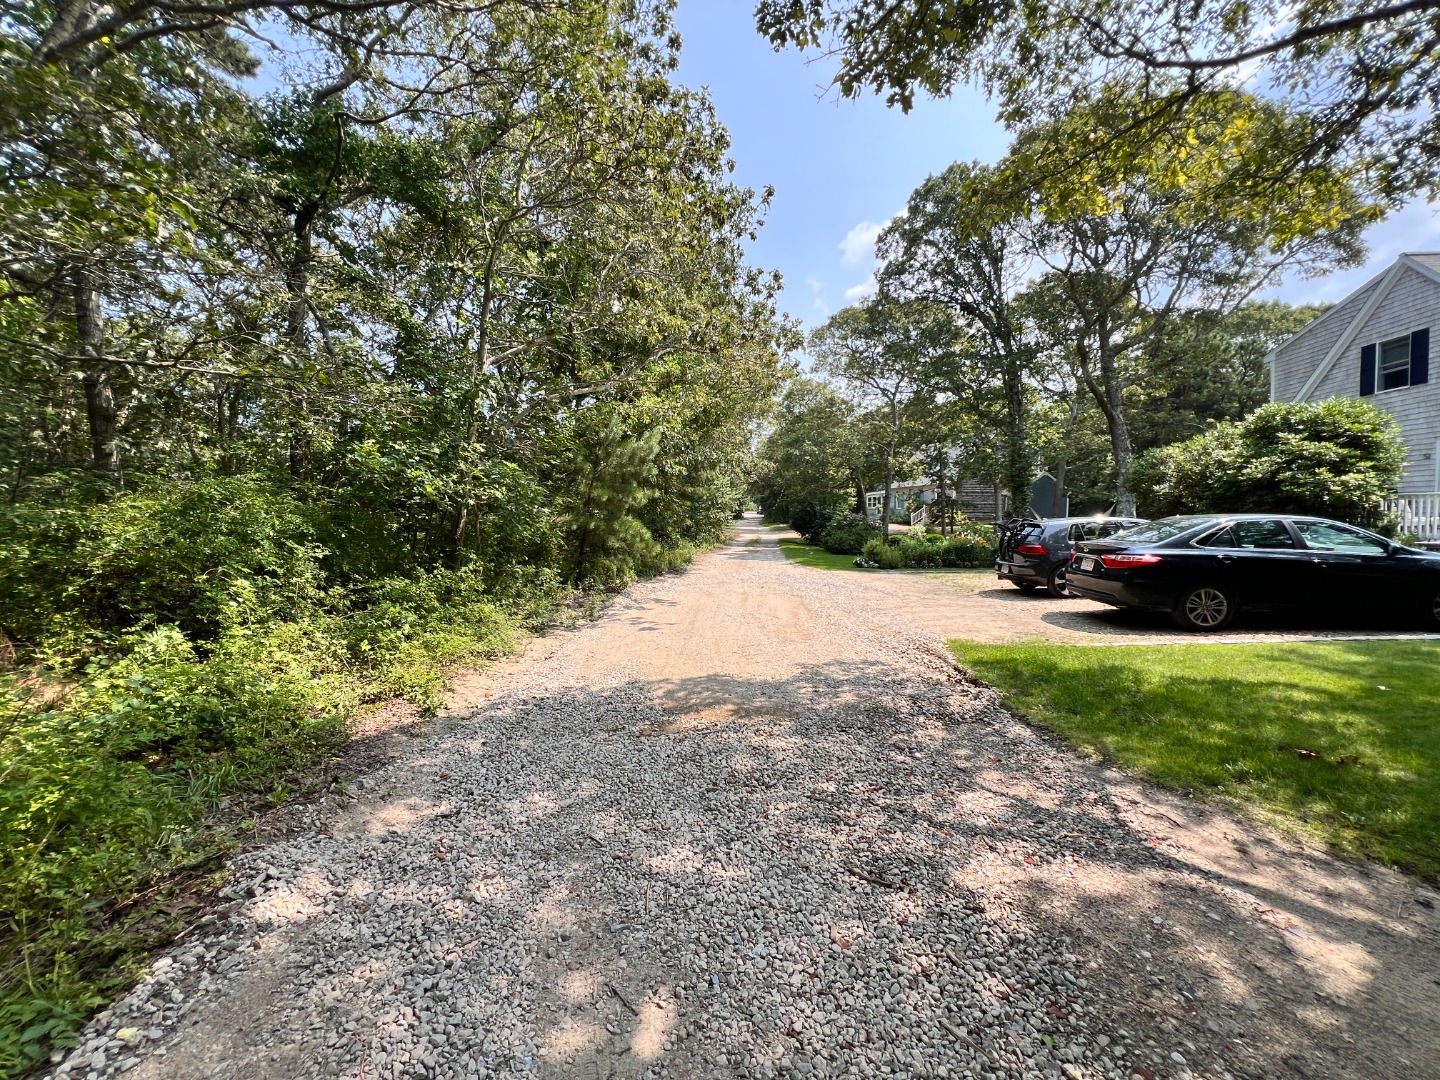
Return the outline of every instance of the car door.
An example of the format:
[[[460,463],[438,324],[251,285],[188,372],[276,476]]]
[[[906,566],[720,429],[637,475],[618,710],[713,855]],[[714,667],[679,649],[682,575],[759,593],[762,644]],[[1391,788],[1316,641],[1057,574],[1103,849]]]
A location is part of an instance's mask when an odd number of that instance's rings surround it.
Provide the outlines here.
[[[1305,545],[1311,564],[1319,571],[1315,575],[1318,593],[1329,600],[1323,606],[1348,611],[1396,612],[1414,606],[1413,587],[1408,575],[1391,552],[1389,542],[1353,527],[1330,521],[1298,519],[1292,523]]]
[[[1237,601],[1245,607],[1281,608],[1308,606],[1316,589],[1313,580],[1315,572],[1309,553],[1303,550],[1284,520],[1279,518],[1234,520],[1204,541],[1204,546],[1217,564],[1219,584],[1228,584],[1237,591]]]

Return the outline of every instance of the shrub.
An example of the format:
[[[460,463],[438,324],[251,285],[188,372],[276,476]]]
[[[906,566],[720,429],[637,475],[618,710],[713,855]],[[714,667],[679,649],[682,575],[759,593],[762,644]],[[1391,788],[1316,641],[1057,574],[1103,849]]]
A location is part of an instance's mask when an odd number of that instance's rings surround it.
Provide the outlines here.
[[[865,519],[854,514],[834,518],[820,535],[819,542],[827,551],[836,554],[860,555],[869,541],[879,535],[879,528]]]
[[[819,543],[822,535],[832,522],[847,515],[847,511],[843,507],[812,503],[803,505],[792,517],[789,523],[791,528],[809,543]]]
[[[901,537],[896,544],[890,545],[878,538],[866,544],[862,553],[863,563],[885,569],[918,568],[975,568],[989,566],[993,561],[995,552],[994,529],[988,526],[968,524],[949,537],[928,533],[918,533]]]
[[[864,547],[861,556],[867,565],[871,565],[884,569],[901,569],[905,563],[898,547],[889,545],[882,538],[877,538],[868,542]]]
[[[482,565],[386,577],[342,589],[325,585],[302,513],[289,498],[252,483],[227,480],[132,496],[67,513],[31,510],[10,515],[10,543],[0,544],[4,618],[28,633],[19,670],[0,676],[0,989],[0,1075],[19,1074],[78,1024],[89,1009],[125,987],[146,947],[163,940],[170,917],[162,910],[167,880],[228,842],[207,815],[228,796],[282,797],[287,784],[308,784],[316,763],[345,736],[346,721],[362,703],[401,695],[429,712],[438,704],[446,666],[508,651],[519,626],[539,622],[564,593],[556,569],[533,568],[508,575],[506,590],[490,588]],[[685,554],[672,549],[655,569],[665,569]]]
[[[1370,526],[1379,524],[1380,502],[1395,490],[1405,461],[1397,422],[1387,412],[1367,401],[1336,398],[1317,403],[1270,403],[1241,421],[1220,423],[1199,436],[1149,452],[1138,459],[1133,479],[1143,510],[1152,515],[1216,512],[1265,512],[1313,514]]]
[[[173,623],[198,639],[214,638],[223,628],[300,615],[311,609],[320,594],[322,549],[317,546],[302,507],[290,496],[249,478],[218,477],[149,488],[102,504],[78,509],[25,508],[10,512],[0,524],[0,622],[22,640],[35,642],[57,634],[114,633]]]
[[[122,638],[116,650],[75,670],[34,669],[0,679],[0,811],[0,918],[6,931],[0,939],[0,1073],[27,1066],[49,1037],[65,1034],[89,1006],[123,987],[138,943],[111,916],[115,904],[216,848],[217,840],[202,825],[203,816],[229,791],[267,791],[279,777],[320,755],[343,734],[343,712],[355,699],[344,691],[342,650],[314,645],[312,636],[296,629],[274,635],[231,630],[203,658],[178,629],[166,626]]]

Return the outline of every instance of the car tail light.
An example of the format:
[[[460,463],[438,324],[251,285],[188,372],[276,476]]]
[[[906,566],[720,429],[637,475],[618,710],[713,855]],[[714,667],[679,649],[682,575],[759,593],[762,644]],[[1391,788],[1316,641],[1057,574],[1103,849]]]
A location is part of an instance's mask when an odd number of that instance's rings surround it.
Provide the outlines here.
[[[1162,561],[1162,556],[1151,554],[1116,554],[1114,555],[1102,555],[1101,560],[1104,566],[1109,569],[1126,569],[1139,566],[1152,565]]]
[[[1016,549],[1017,554],[1044,556],[1048,554],[1046,550],[1042,545],[1034,543],[1020,544]]]

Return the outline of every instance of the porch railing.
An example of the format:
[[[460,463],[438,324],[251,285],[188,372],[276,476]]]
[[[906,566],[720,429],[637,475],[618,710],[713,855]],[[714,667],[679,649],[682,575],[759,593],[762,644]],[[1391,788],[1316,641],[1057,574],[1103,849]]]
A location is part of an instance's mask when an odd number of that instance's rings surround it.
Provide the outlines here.
[[[910,514],[910,523],[911,527],[916,527],[928,525],[930,512],[928,506],[923,506]]]
[[[1424,543],[1440,543],[1440,492],[1423,493],[1404,493],[1384,502],[1384,509],[1399,516],[1399,532],[1416,535]]]

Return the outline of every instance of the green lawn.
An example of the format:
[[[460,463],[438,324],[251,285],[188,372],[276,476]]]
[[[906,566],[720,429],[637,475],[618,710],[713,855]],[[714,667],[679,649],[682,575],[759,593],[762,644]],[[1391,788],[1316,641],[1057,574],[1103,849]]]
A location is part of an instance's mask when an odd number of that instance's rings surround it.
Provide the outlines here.
[[[794,538],[780,538],[778,544],[788,558],[803,565],[827,569],[861,570],[853,565],[856,556],[832,554],[820,546],[808,544],[802,540]]]
[[[1415,641],[1158,646],[1073,647],[1045,644],[995,646],[955,640],[949,644],[960,664],[1000,690],[1011,707],[1057,730],[1075,743],[1170,786],[1233,797],[1256,805],[1348,852],[1381,859],[1440,881],[1440,643]]]

